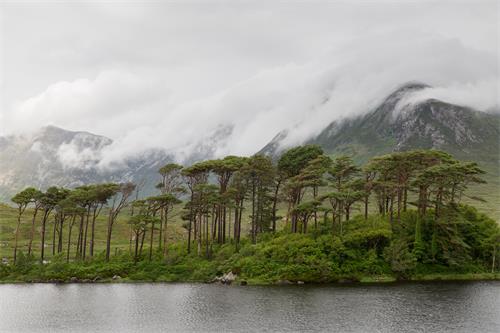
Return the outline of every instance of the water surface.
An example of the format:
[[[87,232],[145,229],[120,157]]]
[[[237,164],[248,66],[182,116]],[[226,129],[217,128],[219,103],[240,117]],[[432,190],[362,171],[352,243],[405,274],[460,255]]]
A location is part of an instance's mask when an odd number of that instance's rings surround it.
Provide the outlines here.
[[[0,285],[0,331],[15,332],[167,332],[195,331],[200,332],[254,332],[277,331],[348,332],[500,332],[500,282],[435,283],[332,286],[267,286],[263,287],[190,284],[48,284]]]

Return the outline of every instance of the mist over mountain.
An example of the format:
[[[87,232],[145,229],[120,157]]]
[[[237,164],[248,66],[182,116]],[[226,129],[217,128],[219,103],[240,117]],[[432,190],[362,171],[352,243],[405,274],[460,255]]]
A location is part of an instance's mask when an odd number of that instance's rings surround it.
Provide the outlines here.
[[[363,115],[336,120],[332,122],[316,135],[301,143],[315,144],[320,145],[327,153],[335,155],[344,154],[352,156],[360,161],[364,161],[373,156],[395,151],[415,149],[437,149],[447,151],[460,159],[481,161],[491,163],[497,162],[500,155],[500,115],[495,113],[486,113],[466,107],[444,102],[433,98],[420,100],[416,100],[414,96],[431,87],[422,83],[409,83],[402,86],[386,97],[380,105]],[[275,156],[288,147],[286,139],[292,129],[286,129],[279,133],[262,149],[261,153]]]
[[[190,155],[172,154],[164,150],[147,148],[133,156],[110,162],[107,156],[113,141],[107,137],[86,132],[66,130],[55,126],[46,126],[32,133],[4,136],[0,136],[0,201],[7,201],[17,191],[29,186],[44,189],[50,186],[63,186],[71,188],[90,183],[113,182],[133,182],[139,185],[142,196],[153,193],[158,182],[158,171],[160,167],[175,160],[181,163],[188,165],[196,161],[212,158],[216,155],[217,147],[223,146],[232,129],[228,127],[221,127],[210,137],[190,149]]]
[[[137,183],[143,183],[147,187],[151,187],[154,182],[153,171],[159,168],[161,164],[171,160],[165,152],[149,150],[133,159],[124,160],[118,165],[107,168],[100,167],[99,163],[106,148],[112,143],[111,139],[86,132],[74,132],[51,126],[46,126],[32,134],[26,135],[13,135],[0,138],[0,198],[5,201],[15,192],[25,187],[30,186],[44,189],[52,185],[72,187],[90,183],[103,182],[122,182],[131,181]]]
[[[363,162],[373,156],[394,151],[422,148],[444,150],[463,160],[473,160],[495,165],[500,155],[500,114],[488,113],[434,99],[415,100],[415,96],[431,87],[422,83],[408,83],[400,87],[384,98],[382,103],[361,115],[335,120],[323,128],[318,134],[298,143],[318,144],[328,153],[333,155],[346,154],[352,156],[359,162]],[[235,129],[230,126],[220,126],[207,138],[192,144],[186,155],[160,149],[146,148],[133,156],[111,162],[108,155],[114,141],[106,137],[86,132],[75,132],[52,126],[46,126],[33,133],[0,137],[0,198],[5,201],[15,192],[27,186],[43,188],[53,185],[73,187],[88,183],[131,181],[142,185],[143,193],[152,193],[158,180],[157,170],[166,163],[175,161],[188,165],[196,161],[218,157],[231,142]],[[284,150],[291,146],[286,141],[293,127],[281,131],[259,152],[276,157]]]

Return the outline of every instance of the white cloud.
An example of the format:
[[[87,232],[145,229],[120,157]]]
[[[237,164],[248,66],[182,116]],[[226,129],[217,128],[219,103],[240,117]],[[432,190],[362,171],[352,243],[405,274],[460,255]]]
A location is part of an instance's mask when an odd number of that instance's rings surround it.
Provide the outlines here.
[[[164,148],[182,158],[201,142],[207,142],[213,133],[225,126],[233,129],[227,141],[217,147],[216,154],[251,154],[258,150],[282,129],[291,128],[287,144],[297,143],[316,133],[333,120],[365,112],[376,106],[391,90],[408,81],[420,81],[434,86],[414,96],[415,100],[432,97],[485,110],[498,104],[498,59],[495,3],[397,3],[381,1],[373,3],[359,2],[353,5],[345,3],[241,4],[226,6],[215,4],[131,4],[115,10],[115,6],[83,5],[76,6],[55,5],[38,8],[54,20],[39,22],[38,13],[27,8],[12,6],[12,19],[6,23],[9,48],[5,49],[7,100],[0,112],[4,132],[32,130],[44,125],[51,124],[74,130],[86,130],[111,137],[115,142],[102,154],[106,164],[151,148]],[[43,28],[35,40],[22,24],[27,22],[40,23]],[[70,146],[60,154],[70,164],[79,162]],[[93,28],[86,28],[91,17]]]

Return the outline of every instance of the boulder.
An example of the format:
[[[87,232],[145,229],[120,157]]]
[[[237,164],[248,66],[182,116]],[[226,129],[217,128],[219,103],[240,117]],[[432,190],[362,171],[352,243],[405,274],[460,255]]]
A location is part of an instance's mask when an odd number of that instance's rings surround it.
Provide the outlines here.
[[[79,279],[78,278],[73,276],[73,277],[70,278],[70,282],[74,283],[79,282]]]
[[[119,280],[122,278],[118,275],[114,275],[112,278],[112,280]]]
[[[279,280],[275,283],[281,285],[287,285],[294,284],[291,281],[287,280]]]
[[[221,276],[223,277],[217,277],[211,282],[219,282],[222,284],[226,284],[228,285],[235,281],[235,280],[237,277],[238,276],[231,271]]]

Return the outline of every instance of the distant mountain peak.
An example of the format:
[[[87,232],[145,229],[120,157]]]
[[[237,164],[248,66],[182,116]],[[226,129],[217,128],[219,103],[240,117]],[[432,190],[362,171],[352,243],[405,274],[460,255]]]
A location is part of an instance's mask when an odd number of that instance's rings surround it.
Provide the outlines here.
[[[400,86],[393,91],[374,109],[360,116],[333,121],[315,136],[303,143],[320,145],[327,153],[335,155],[346,154],[358,158],[361,162],[373,156],[394,151],[413,149],[441,149],[453,154],[457,157],[469,160],[490,161],[498,159],[500,136],[500,115],[478,111],[470,108],[444,102],[434,98],[430,98],[416,102],[406,98],[423,89],[430,88],[427,84],[419,82],[409,82]],[[286,131],[282,131],[262,149],[261,153],[274,156],[279,155],[285,147]]]
[[[428,88],[432,88],[433,87],[425,83],[418,81],[409,81],[399,86],[395,89],[393,93],[403,92],[414,91],[420,90]]]

